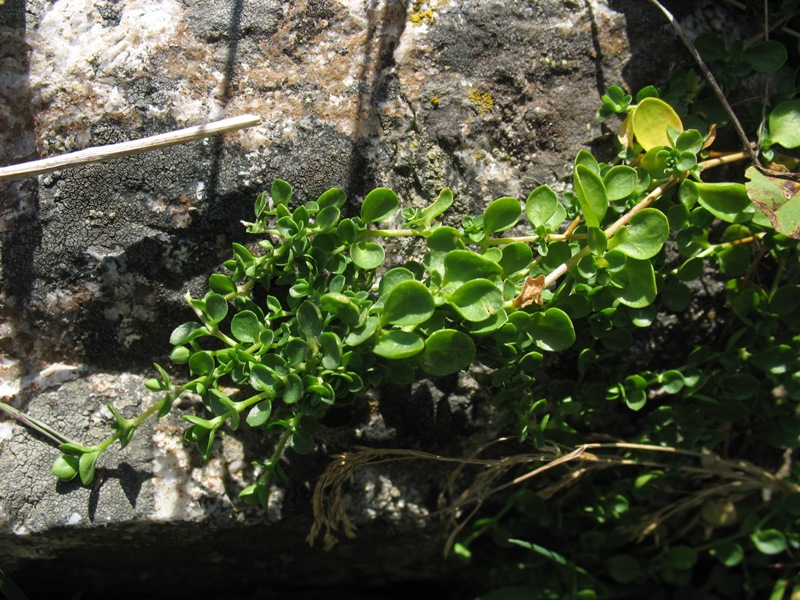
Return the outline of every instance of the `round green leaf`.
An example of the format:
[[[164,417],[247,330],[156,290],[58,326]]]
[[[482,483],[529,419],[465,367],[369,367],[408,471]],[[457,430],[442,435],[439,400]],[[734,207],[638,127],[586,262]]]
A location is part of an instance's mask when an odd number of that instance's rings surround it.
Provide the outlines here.
[[[308,343],[305,339],[297,338],[292,338],[285,344],[283,354],[287,362],[290,367],[296,367],[302,363],[306,358],[308,354]]]
[[[608,249],[615,249],[634,259],[645,260],[650,259],[658,253],[669,236],[669,224],[665,215],[659,210],[652,208],[646,208],[633,215],[628,225],[618,230],[608,244]]]
[[[682,281],[689,281],[697,279],[701,276],[704,268],[704,259],[701,257],[696,257],[688,260],[679,267],[677,273],[677,277]]]
[[[744,558],[744,550],[740,544],[732,542],[722,542],[710,550],[710,554],[718,559],[720,563],[729,568],[739,565]]]
[[[750,362],[759,368],[776,375],[792,371],[796,358],[796,350],[792,347],[786,344],[779,344],[769,346],[764,350],[755,354],[750,358]]]
[[[610,169],[603,178],[607,196],[610,201],[619,200],[627,197],[635,191],[638,181],[638,176],[636,170],[631,167],[623,165],[618,165]]]
[[[323,368],[331,370],[335,369],[340,365],[342,357],[342,352],[341,341],[339,337],[336,333],[330,331],[326,331],[319,336],[319,340],[322,356],[321,360]]]
[[[304,390],[304,386],[300,377],[294,373],[289,373],[286,379],[282,396],[283,400],[286,404],[293,404],[298,402],[302,397]]]
[[[390,359],[401,359],[408,358],[417,354],[423,350],[425,344],[422,338],[416,333],[398,330],[380,331],[377,342],[373,348],[373,352],[382,357]]]
[[[642,308],[653,303],[656,297],[657,292],[654,269],[651,262],[647,260],[639,260],[630,258],[626,261],[625,266],[619,274],[615,274],[613,280],[617,285],[610,288],[614,296],[627,306],[634,308]]]
[[[408,280],[395,285],[384,300],[384,307],[381,316],[381,325],[392,324],[403,327],[417,325],[426,321],[432,316],[435,308],[434,298],[426,286],[415,280]]]
[[[361,241],[350,247],[350,254],[353,261],[359,268],[370,270],[375,269],[381,265],[385,257],[385,253],[383,247],[377,243]]]
[[[358,327],[352,331],[345,337],[344,342],[350,346],[356,346],[366,341],[372,337],[380,326],[379,318],[375,317],[368,317],[366,321],[362,326]]]
[[[530,330],[534,337],[537,345],[544,350],[556,352],[569,348],[575,341],[575,331],[571,320],[565,312],[557,308],[550,308],[544,311],[531,314]]]
[[[222,295],[215,293],[210,293],[205,299],[205,313],[208,317],[210,322],[216,324],[224,320],[228,312],[228,302]]]
[[[547,251],[543,258],[542,263],[549,272],[559,267],[565,262],[571,258],[572,254],[572,250],[569,244],[563,241],[553,241],[547,247]]]
[[[461,371],[468,368],[474,359],[476,350],[473,340],[465,333],[451,329],[443,329],[435,332],[429,336],[425,342],[425,347],[422,357],[421,367],[424,372],[432,376],[444,376]]]
[[[673,282],[665,286],[661,295],[661,301],[668,310],[679,313],[685,310],[689,305],[691,301],[691,292],[686,284],[678,282]]]
[[[399,205],[399,201],[397,196],[392,190],[385,188],[377,188],[369,193],[365,198],[361,208],[361,217],[364,223],[369,223],[378,222],[389,218],[395,213]]]
[[[445,274],[443,280],[444,285],[450,287],[449,284],[462,284],[479,278],[500,277],[503,272],[502,267],[496,263],[472,251],[456,249],[448,252],[444,259]]]
[[[747,272],[751,264],[751,255],[747,248],[741,245],[738,245],[727,248],[715,255],[719,262],[720,271],[726,276],[731,278],[738,277]]]
[[[786,285],[778,288],[771,297],[769,303],[769,310],[771,313],[783,316],[792,313],[800,304],[800,285]]]
[[[633,341],[632,335],[628,329],[613,329],[603,334],[600,340],[604,347],[616,351],[621,351],[630,347]]]
[[[339,222],[337,229],[337,233],[342,243],[350,243],[354,240],[356,231],[354,223],[351,219],[344,219]]]
[[[640,577],[643,573],[638,561],[631,555],[616,555],[608,559],[605,564],[609,574],[615,581],[625,584],[633,581]]]
[[[84,485],[88,485],[93,481],[95,472],[96,462],[99,456],[99,452],[88,452],[80,455],[79,462],[78,471],[81,481]]]
[[[202,324],[195,322],[188,322],[177,327],[172,333],[170,337],[170,344],[176,346],[181,345],[200,337],[209,335],[208,331]]]
[[[574,166],[582,165],[594,173],[600,175],[601,170],[598,162],[592,153],[586,150],[579,150],[574,160]]]
[[[260,402],[251,408],[246,418],[246,423],[253,428],[260,427],[267,423],[271,414],[272,405],[270,400],[265,400]]]
[[[666,370],[660,377],[660,382],[664,386],[664,390],[669,394],[677,394],[685,385],[683,376],[680,371],[674,370]]]
[[[290,202],[292,195],[292,186],[283,180],[275,179],[272,184],[270,194],[273,200],[277,204],[287,204]]]
[[[72,455],[64,454],[57,458],[54,462],[51,468],[51,473],[57,477],[60,481],[69,481],[73,479],[78,475],[79,465],[79,458]]]
[[[286,216],[279,219],[276,224],[276,227],[281,237],[288,239],[295,237],[299,233],[300,228],[296,222],[290,217]]]
[[[271,391],[278,381],[273,371],[264,365],[258,363],[251,366],[249,379],[250,385],[257,391]]]
[[[484,213],[484,231],[487,236],[496,233],[504,231],[516,225],[521,215],[521,207],[519,202],[516,198],[508,197],[503,197],[491,202]]]
[[[771,142],[779,144],[785,148],[790,149],[800,146],[800,100],[795,99],[785,101],[777,105],[770,114],[769,119],[769,138]]]
[[[509,320],[505,310],[501,310],[494,314],[486,320],[474,323],[469,323],[467,327],[471,335],[486,335],[495,332],[500,328]]]
[[[414,280],[414,274],[409,270],[403,267],[396,267],[386,272],[381,278],[378,289],[379,293],[379,297],[385,297],[398,284],[402,282]]]
[[[533,257],[533,252],[529,244],[518,242],[508,244],[502,248],[502,256],[498,264],[500,265],[506,277],[529,268]]]
[[[667,132],[668,126],[683,132],[683,126],[680,118],[671,106],[659,98],[650,97],[645,99],[635,107],[632,117],[632,127],[637,142],[646,150],[659,146],[669,146],[670,142]]]
[[[315,441],[313,435],[306,431],[295,431],[291,437],[291,445],[294,451],[302,455],[310,454],[315,449]]]
[[[176,364],[184,364],[188,361],[191,356],[191,351],[184,346],[176,346],[170,354],[170,359]]]
[[[426,239],[426,244],[431,250],[443,252],[448,252],[457,249],[465,249],[458,230],[452,227],[442,226],[435,229]]]
[[[191,372],[195,374],[203,375],[211,373],[215,367],[215,362],[213,357],[208,351],[199,351],[192,354],[188,362]]]
[[[541,185],[532,191],[525,202],[525,215],[533,228],[541,227],[552,217],[558,206],[558,196],[549,186]]]
[[[316,221],[320,232],[327,232],[332,231],[337,224],[340,217],[340,210],[335,206],[328,206],[321,209],[316,216]]]
[[[344,324],[352,326],[357,325],[360,319],[360,311],[351,298],[341,293],[331,292],[323,295],[320,299],[320,304],[323,310],[335,314]]]
[[[701,151],[705,141],[701,133],[695,129],[690,129],[679,134],[676,140],[675,148],[681,152],[686,152],[694,156]]]
[[[784,552],[787,547],[787,542],[783,533],[776,529],[767,529],[765,530],[759,530],[751,534],[750,538],[757,550],[763,554],[772,555],[778,554]]]
[[[476,322],[484,321],[503,308],[504,301],[502,292],[495,284],[486,279],[475,279],[460,286],[452,293],[446,296],[447,302],[464,318],[469,321]]]
[[[750,47],[743,53],[742,58],[756,71],[760,73],[771,73],[776,71],[787,61],[787,52],[783,44],[771,40],[768,40],[757,43]]]
[[[260,322],[258,316],[253,312],[248,310],[244,310],[237,313],[233,318],[231,322],[231,333],[238,341],[246,343],[253,343],[259,340],[260,326]]]
[[[221,274],[212,274],[209,278],[209,286],[211,290],[219,294],[223,294],[234,293],[236,290],[236,286],[229,277]]]
[[[305,301],[297,308],[296,316],[299,328],[301,333],[308,338],[319,336],[322,331],[322,319],[320,311],[316,304],[310,301]]]
[[[346,200],[346,195],[343,190],[335,187],[324,192],[317,198],[317,203],[321,210],[330,207],[342,208]]]
[[[702,183],[686,180],[681,186],[687,188],[687,192],[696,193],[698,203],[716,217],[726,222],[733,223],[739,223],[749,221],[752,217],[755,208],[748,196],[745,185],[736,183]]]

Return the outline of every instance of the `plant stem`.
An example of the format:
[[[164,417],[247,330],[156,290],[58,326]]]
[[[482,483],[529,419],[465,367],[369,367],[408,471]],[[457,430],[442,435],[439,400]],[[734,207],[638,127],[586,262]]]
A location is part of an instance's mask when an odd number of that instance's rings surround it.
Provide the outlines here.
[[[59,445],[66,443],[80,445],[79,443],[62,434],[44,423],[3,402],[0,402],[0,411],[4,412],[25,426],[44,435],[52,440]]]
[[[404,229],[390,230],[376,229],[368,231],[368,237],[407,237],[416,236],[425,237],[422,233],[412,229]]]
[[[748,138],[742,126],[729,103],[724,93],[692,42],[688,38],[670,12],[657,0],[650,0],[665,16],[675,30],[682,41],[697,64],[730,118],[735,130],[743,145],[746,149],[752,162],[759,167],[761,167],[760,161],[756,155]]]
[[[634,215],[648,206],[663,195],[666,191],[675,185],[680,180],[675,177],[671,177],[652,191],[629,211],[619,219],[608,227],[604,232],[607,238],[611,238],[615,233],[629,222]],[[565,274],[571,268],[592,251],[589,247],[585,246],[581,250],[566,261],[545,277],[544,289],[548,288]]]

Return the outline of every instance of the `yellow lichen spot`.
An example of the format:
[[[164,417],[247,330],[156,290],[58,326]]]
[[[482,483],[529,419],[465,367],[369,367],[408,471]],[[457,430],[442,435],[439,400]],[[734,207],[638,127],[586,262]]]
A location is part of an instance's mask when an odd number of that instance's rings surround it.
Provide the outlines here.
[[[424,0],[414,0],[414,1],[411,7],[411,12],[408,19],[416,26],[419,26],[426,22],[432,25],[434,22],[434,14],[432,9],[430,8],[425,9],[425,4],[428,3]]]
[[[440,103],[440,98],[437,96],[433,96],[430,100],[431,105],[435,107],[438,107]]]
[[[421,25],[426,22],[430,24],[434,23],[433,11],[431,9],[427,9],[429,10],[412,13],[409,18],[413,24],[417,26]]]
[[[494,101],[491,93],[475,87],[469,87],[467,93],[467,98],[477,106],[479,114],[492,109],[494,105]]]

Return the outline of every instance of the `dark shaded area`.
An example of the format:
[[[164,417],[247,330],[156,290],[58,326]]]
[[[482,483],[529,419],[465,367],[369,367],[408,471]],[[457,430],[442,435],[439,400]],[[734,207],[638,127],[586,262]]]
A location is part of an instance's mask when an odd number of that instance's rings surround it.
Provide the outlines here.
[[[630,49],[630,57],[622,71],[625,84],[629,90],[637,91],[647,85],[663,86],[667,79],[671,67],[690,58],[684,47],[675,34],[670,24],[661,11],[647,0],[609,0],[608,4],[611,9],[625,16],[628,42]],[[665,1],[661,3],[679,20],[683,15],[696,7],[696,2]],[[608,85],[620,85],[620,82],[607,82]]]
[[[31,599],[80,597],[87,600],[112,597],[122,599],[151,598],[279,598],[398,599],[421,593],[437,598],[458,600],[467,597],[475,581],[463,564],[441,558],[441,548],[430,541],[433,536],[425,530],[392,534],[388,544],[386,524],[360,528],[358,538],[341,543],[326,555],[320,546],[309,547],[304,541],[310,522],[297,516],[291,523],[248,525],[227,522],[210,525],[183,523],[177,525],[157,523],[132,523],[115,525],[113,532],[103,528],[63,528],[24,537],[0,537],[0,555],[22,556],[32,551],[31,559],[3,569]],[[297,575],[305,570],[309,576],[299,581]],[[266,540],[282,540],[281,544],[269,544]],[[405,549],[416,548],[411,555]]]
[[[3,81],[0,98],[4,106],[0,114],[0,127],[2,131],[2,146],[0,150],[0,165],[14,164],[35,158],[34,117],[30,107],[29,70],[28,50],[26,40],[25,0],[7,0],[0,8],[0,77]],[[23,305],[30,296],[33,276],[33,255],[41,242],[42,231],[38,216],[37,181],[28,179],[18,182],[0,183],[0,214],[17,213],[12,221],[13,225],[0,234],[2,245],[2,270],[0,274],[0,283],[5,294],[15,296]]]

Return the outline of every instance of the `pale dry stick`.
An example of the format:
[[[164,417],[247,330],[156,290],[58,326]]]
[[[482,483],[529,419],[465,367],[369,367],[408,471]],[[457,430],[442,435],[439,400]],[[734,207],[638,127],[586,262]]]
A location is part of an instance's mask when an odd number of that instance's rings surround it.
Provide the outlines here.
[[[103,146],[95,147],[57,156],[0,168],[0,182],[21,179],[54,171],[122,157],[185,143],[259,125],[261,118],[254,115],[243,115],[140,139]]]
[[[631,220],[634,215],[650,205],[668,190],[681,180],[675,177],[671,177],[653,190],[643,199],[604,231],[607,238],[611,237]],[[545,277],[543,289],[547,289],[583,258],[591,252],[590,248],[586,246],[573,256]],[[750,153],[742,151],[699,162],[698,166],[702,169],[712,168],[721,165],[746,159],[750,157]]]
[[[652,191],[629,211],[605,230],[606,237],[610,238],[622,227],[626,225],[634,215],[651,204],[679,181],[676,177],[671,177]],[[547,289],[560,278],[567,273],[567,271],[584,257],[591,252],[590,246],[584,246],[580,251],[554,270],[545,277],[543,289]]]

